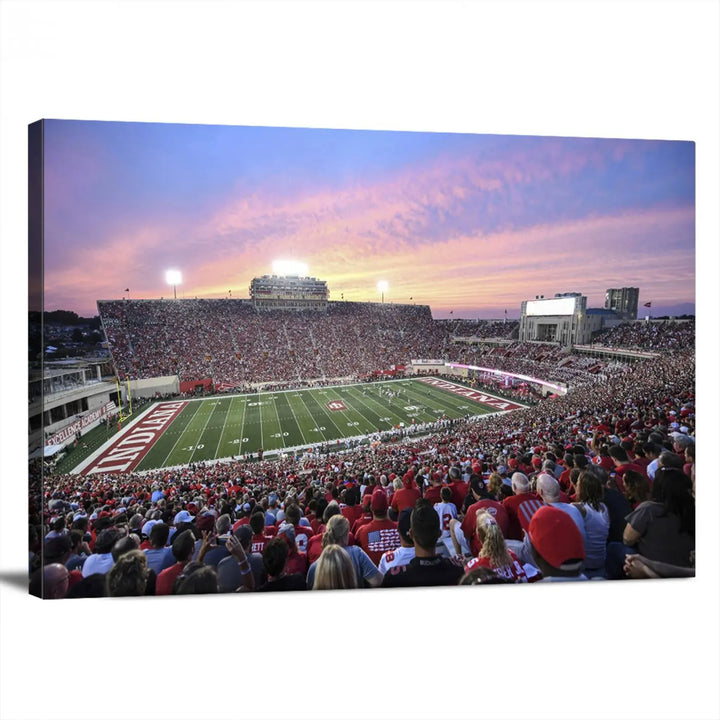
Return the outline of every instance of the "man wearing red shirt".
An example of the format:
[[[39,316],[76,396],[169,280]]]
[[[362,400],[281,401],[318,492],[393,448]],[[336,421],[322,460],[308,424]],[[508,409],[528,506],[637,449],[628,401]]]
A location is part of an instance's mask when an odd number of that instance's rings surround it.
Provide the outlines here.
[[[471,551],[475,557],[480,553],[481,545],[477,535],[476,520],[477,513],[484,508],[493,516],[504,537],[508,537],[510,526],[509,516],[503,504],[493,499],[487,493],[481,477],[473,476],[470,486],[470,490],[476,502],[469,506],[461,525],[462,530],[470,545]]]
[[[373,515],[373,520],[363,526],[358,530],[356,539],[358,543],[371,559],[373,563],[377,566],[383,554],[387,551],[394,550],[401,545],[397,528],[397,524],[387,517],[387,497],[382,490],[374,492],[371,501],[371,508]]]
[[[625,473],[629,470],[633,469],[647,478],[647,465],[644,469],[642,466],[630,461],[626,452],[623,448],[618,445],[613,445],[609,450],[610,457],[613,459],[616,482],[620,489],[624,491],[624,482],[623,478]]]
[[[414,480],[414,475],[410,469],[403,477],[403,487],[395,492],[392,499],[392,509],[396,517],[406,508],[413,508],[416,502],[421,496]]]
[[[598,452],[598,455],[593,458],[592,463],[599,466],[609,473],[614,469],[614,463],[609,454],[607,445],[601,445]]]
[[[452,494],[452,501],[460,511],[463,506],[468,490],[468,484],[462,480],[460,469],[457,467],[452,467],[449,471],[449,484]]]
[[[252,530],[253,534],[251,541],[251,553],[262,553],[266,544],[272,539],[276,533],[270,530],[270,526],[265,526],[265,519],[264,512],[261,510],[251,516],[249,525]]]
[[[430,483],[430,487],[428,487],[424,494],[424,499],[434,505],[441,502],[442,478],[439,472],[432,472],[429,476]]]
[[[295,532],[295,527],[286,522],[279,528],[277,537],[285,540],[288,546],[288,551],[286,563],[286,572],[289,574],[300,574],[304,578],[307,572],[309,565],[307,558],[307,554],[298,550],[297,543],[297,536]]]
[[[298,552],[305,553],[307,549],[308,542],[313,535],[311,526],[300,525],[301,513],[299,506],[293,502],[287,508],[285,512],[285,523],[293,526],[296,545]]]
[[[356,535],[359,528],[373,520],[373,515],[371,507],[372,494],[367,494],[363,496],[362,506],[363,508],[363,514],[351,527],[352,533]]]
[[[513,474],[511,481],[514,494],[503,501],[503,505],[508,513],[510,525],[506,539],[523,540],[523,531],[528,529],[531,518],[538,509],[543,506],[542,499],[535,493],[530,491],[528,477],[518,472]]]
[[[185,530],[175,537],[172,543],[172,552],[177,562],[173,565],[161,571],[157,577],[155,588],[155,595],[171,595],[176,578],[182,573],[185,566],[192,558],[194,552],[195,544],[194,536],[191,530]]]
[[[356,520],[358,520],[363,514],[362,506],[358,504],[359,490],[354,484],[353,486],[346,488],[344,496],[344,507],[342,507],[342,514],[348,521],[351,529]]]

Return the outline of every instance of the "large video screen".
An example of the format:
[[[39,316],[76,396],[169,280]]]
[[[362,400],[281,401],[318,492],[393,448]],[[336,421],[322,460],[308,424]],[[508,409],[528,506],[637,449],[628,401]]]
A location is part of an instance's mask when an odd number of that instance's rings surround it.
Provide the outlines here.
[[[575,307],[575,297],[569,297],[567,298],[555,298],[532,301],[528,301],[526,307],[526,316],[532,316],[557,315],[572,315]]]

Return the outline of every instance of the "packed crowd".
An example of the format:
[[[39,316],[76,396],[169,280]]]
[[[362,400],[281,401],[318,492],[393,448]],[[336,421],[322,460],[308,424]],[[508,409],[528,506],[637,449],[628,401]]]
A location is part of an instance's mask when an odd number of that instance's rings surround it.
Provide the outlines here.
[[[328,304],[327,312],[303,311],[280,311],[257,313],[248,301],[227,300],[137,301],[107,301],[98,303],[115,364],[121,377],[151,377],[177,374],[181,381],[213,378],[216,384],[240,385],[259,382],[317,380],[330,378],[363,377],[430,353],[440,358],[449,339],[440,326],[434,323],[428,306],[420,306],[341,302]]]
[[[447,347],[446,359],[450,361],[490,368],[540,378],[548,381],[566,384],[576,384],[580,382],[594,381],[592,375],[605,371],[607,364],[597,358],[582,355],[555,344],[520,342],[516,341],[502,346],[483,344],[470,345],[456,344]]]
[[[342,450],[333,447],[275,461],[205,463],[138,474],[39,477],[35,468],[31,474],[30,591],[46,597],[61,597],[411,586],[679,576],[694,575],[695,529],[695,376],[693,348],[688,348],[597,375],[563,396],[505,415],[453,422],[427,435]]]
[[[511,341],[517,334],[517,322],[433,320],[428,306],[344,302],[328,304],[327,312],[301,311],[279,311],[258,313],[248,301],[227,299],[221,300],[100,301],[98,305],[119,377],[142,378],[177,375],[181,382],[212,379],[215,386],[240,388],[260,383],[302,384],[367,378],[377,372],[408,364],[413,359],[430,358],[494,368],[567,384],[592,381],[592,375],[605,371],[606,364],[554,344]],[[609,347],[627,347],[674,351],[694,345],[694,322],[682,323],[627,323],[601,334],[596,341]],[[455,342],[458,337],[511,340],[502,344]]]
[[[602,332],[593,337],[593,343],[608,347],[657,351],[675,351],[694,346],[695,338],[695,318],[680,322],[669,320],[664,321],[625,323]]]
[[[478,320],[440,320],[439,323],[446,327],[447,331],[451,336],[469,338],[469,337],[482,338],[509,339],[517,338],[519,329],[519,320],[508,321]]]

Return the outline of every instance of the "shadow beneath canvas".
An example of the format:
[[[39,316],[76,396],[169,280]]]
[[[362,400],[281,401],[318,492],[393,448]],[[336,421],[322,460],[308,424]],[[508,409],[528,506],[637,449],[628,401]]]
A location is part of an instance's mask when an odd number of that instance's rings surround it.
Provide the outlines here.
[[[28,592],[28,588],[29,578],[27,572],[17,570],[15,571],[0,571],[0,584],[16,588],[26,593]]]

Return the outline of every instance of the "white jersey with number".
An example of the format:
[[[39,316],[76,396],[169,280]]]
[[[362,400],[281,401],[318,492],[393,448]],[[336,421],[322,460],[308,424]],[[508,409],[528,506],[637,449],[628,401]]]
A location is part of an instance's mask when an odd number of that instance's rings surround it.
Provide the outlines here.
[[[457,509],[454,503],[449,503],[439,502],[434,505],[434,507],[439,516],[441,529],[441,533],[440,540],[450,539],[450,521],[457,518]]]
[[[383,574],[387,573],[390,568],[407,565],[415,556],[415,547],[409,547],[399,546],[394,550],[385,552],[382,556],[378,566],[379,571]]]

